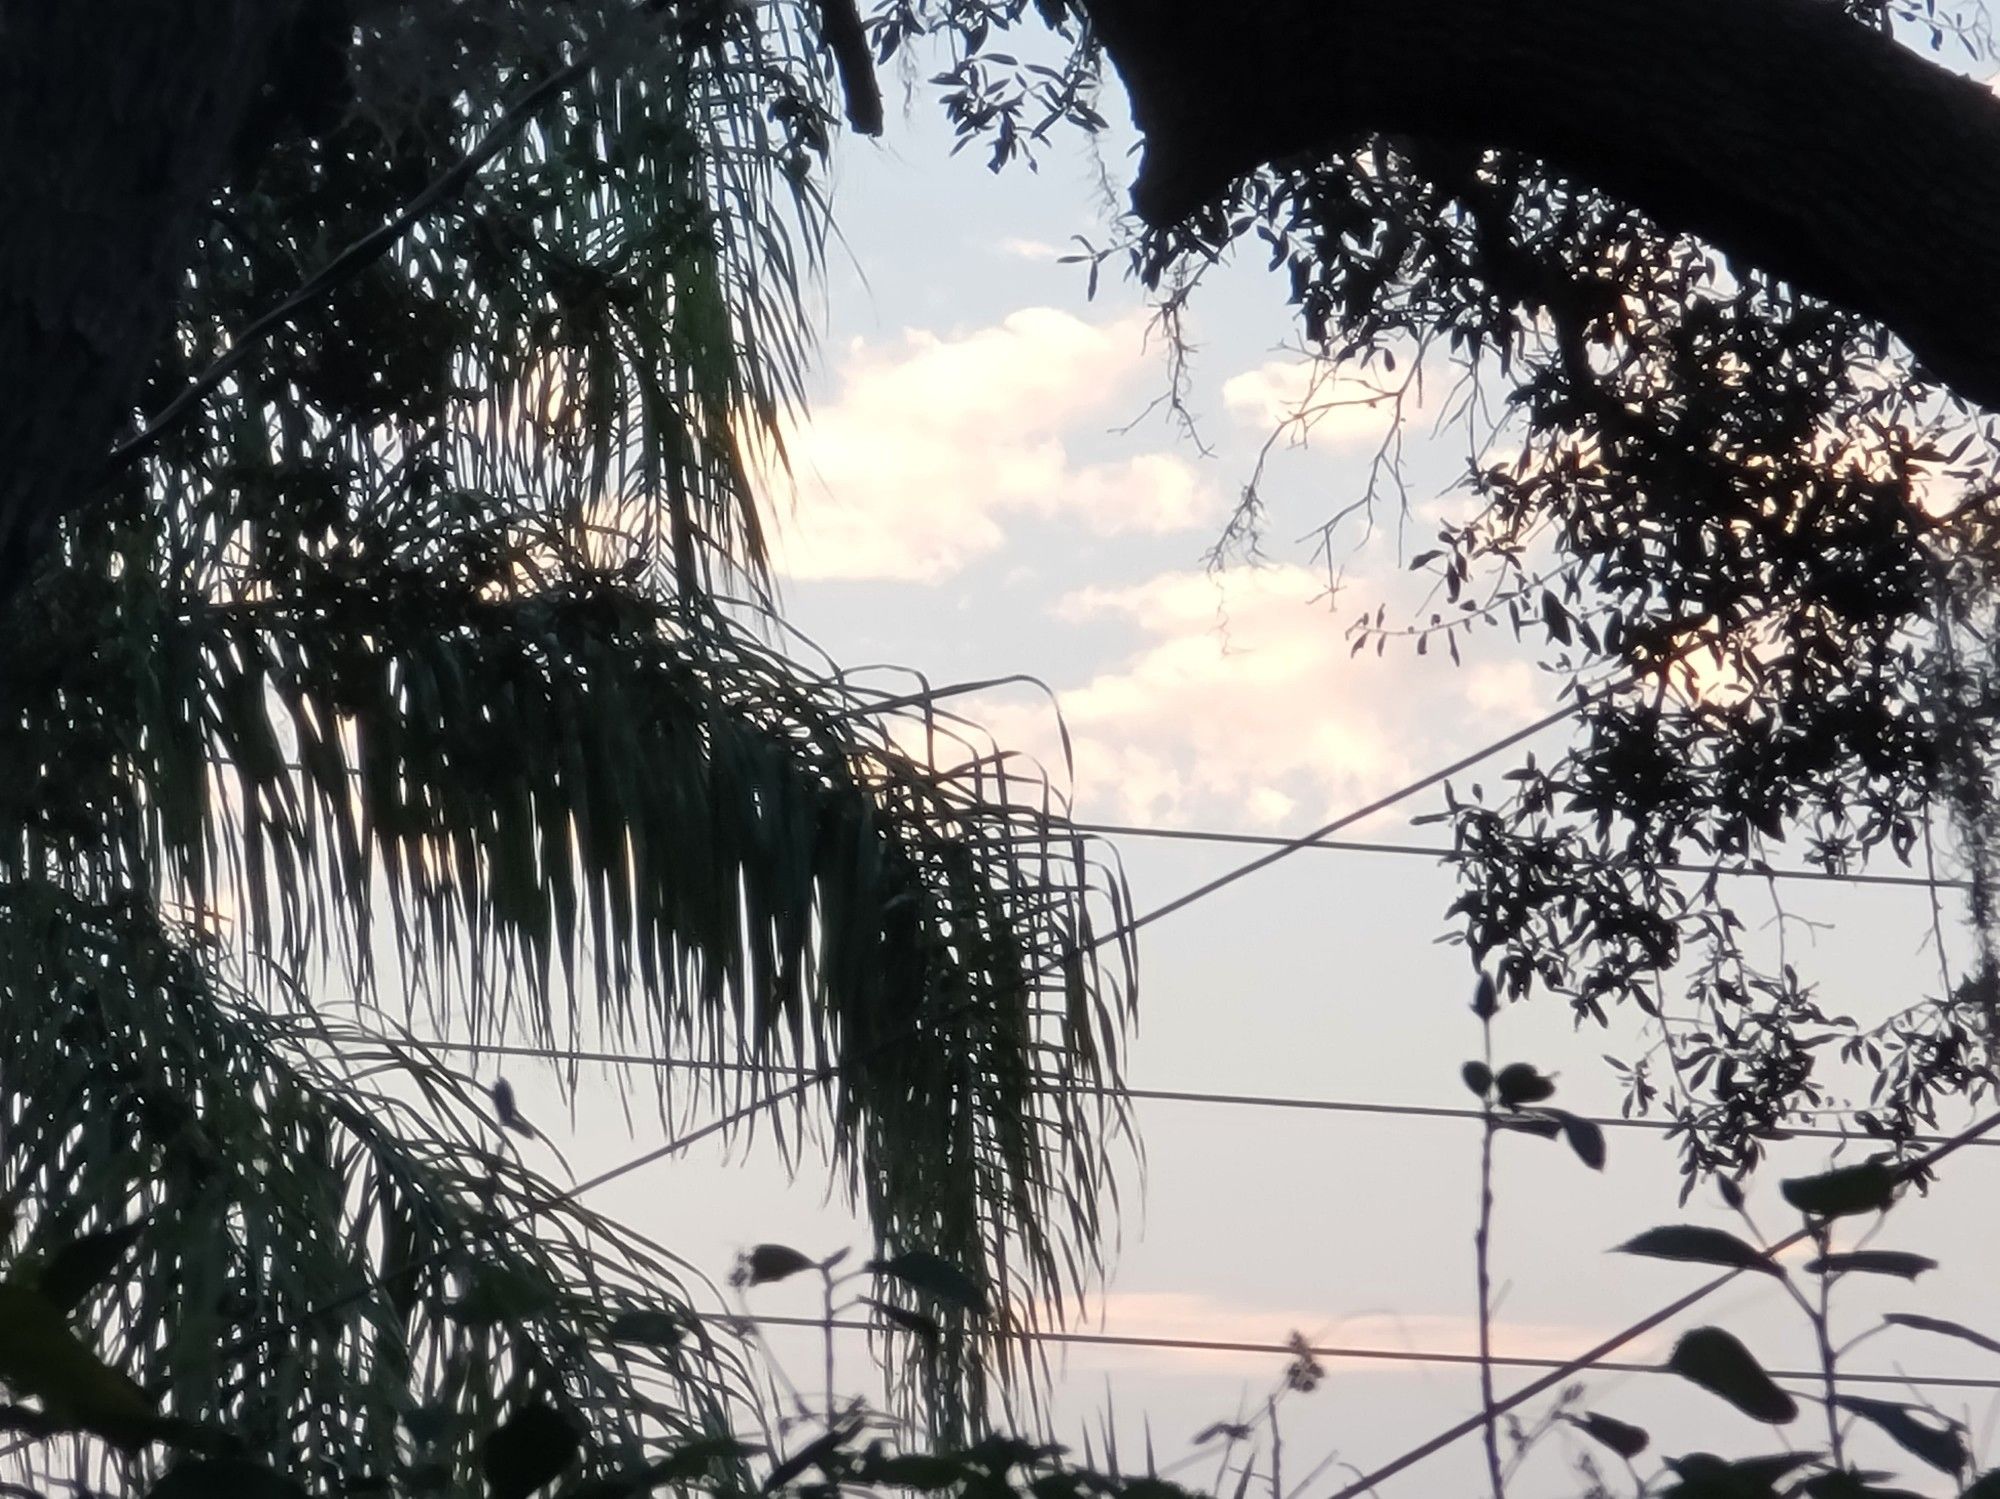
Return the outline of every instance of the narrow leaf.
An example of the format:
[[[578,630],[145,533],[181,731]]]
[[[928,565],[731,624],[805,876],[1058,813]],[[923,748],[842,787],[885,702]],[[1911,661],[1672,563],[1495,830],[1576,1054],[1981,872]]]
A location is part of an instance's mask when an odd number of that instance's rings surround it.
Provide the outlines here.
[[[1888,1323],[1936,1333],[1969,1342],[1990,1352],[2000,1353],[2000,1341],[1953,1321],[1915,1313],[1893,1312],[1885,1315],[1884,1321]]]
[[[1837,1405],[1876,1426],[1894,1442],[1931,1467],[1952,1475],[1960,1473],[1970,1460],[1970,1454],[1959,1430],[1953,1425],[1939,1426],[1917,1418],[1910,1409],[1896,1403],[1851,1395],[1836,1396]]]
[[[1760,1250],[1727,1231],[1695,1225],[1669,1225],[1650,1229],[1616,1247],[1616,1252],[1688,1262],[1703,1263],[1782,1276],[1782,1268]]]
[[[1937,1261],[1915,1253],[1880,1250],[1863,1250],[1831,1253],[1808,1262],[1805,1268],[1809,1273],[1820,1275],[1863,1273],[1891,1275],[1913,1280],[1923,1273],[1938,1267]]]

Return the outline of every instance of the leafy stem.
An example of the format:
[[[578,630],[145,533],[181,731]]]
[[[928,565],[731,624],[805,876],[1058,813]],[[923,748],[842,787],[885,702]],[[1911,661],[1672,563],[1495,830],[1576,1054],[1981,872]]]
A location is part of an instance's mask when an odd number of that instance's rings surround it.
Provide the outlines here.
[[[1494,1141],[1499,1128],[1490,1088],[1481,1097],[1482,1124],[1478,1220],[1475,1232],[1479,1369],[1483,1420],[1482,1435],[1493,1499],[1505,1499],[1505,1481],[1499,1449],[1491,1344],[1491,1281],[1490,1248],[1494,1201],[1493,1184]],[[1482,1026],[1483,1060],[1489,1076],[1493,1068],[1492,1021],[1495,1006],[1487,1000],[1488,990],[1483,982],[1474,1007]]]

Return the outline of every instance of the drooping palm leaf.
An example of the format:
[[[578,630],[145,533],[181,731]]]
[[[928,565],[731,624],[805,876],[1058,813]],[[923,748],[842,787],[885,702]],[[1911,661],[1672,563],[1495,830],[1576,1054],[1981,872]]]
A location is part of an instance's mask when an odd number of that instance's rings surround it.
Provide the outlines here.
[[[17,1276],[84,1232],[138,1224],[128,1258],[82,1306],[101,1350],[178,1416],[228,1428],[280,1471],[331,1490],[440,1460],[463,1466],[474,1441],[529,1391],[576,1415],[595,1462],[630,1467],[656,1444],[754,1419],[751,1378],[732,1338],[705,1330],[673,1259],[573,1202],[521,1166],[466,1084],[420,1048],[290,1003],[232,993],[216,981],[214,959],[171,938],[139,902],[95,906],[39,882],[10,882],[0,894],[0,1164]],[[644,1347],[611,1339],[613,1319],[636,1310],[665,1313],[686,1336]]]
[[[0,665],[0,866],[98,903],[142,892],[224,910],[243,971],[295,976],[325,958],[371,993],[423,994],[431,1018],[488,1039],[514,1023],[543,1040],[608,1034],[764,1069],[716,1086],[718,1101],[743,1102],[797,1065],[835,1064],[832,1146],[885,1247],[934,1249],[986,1274],[1015,1318],[1045,1316],[1093,1272],[1117,1113],[1092,1089],[1113,1077],[1130,988],[1130,950],[1095,951],[1122,913],[1120,880],[1061,829],[1046,785],[988,750],[938,764],[900,747],[937,723],[920,702],[885,711],[835,674],[773,649],[710,597],[720,579],[761,587],[761,539],[741,448],[776,443],[799,398],[808,345],[803,307],[826,223],[811,171],[830,121],[813,6],[436,3],[359,10],[345,105],[320,119],[276,112],[217,208],[147,403],[157,410],[262,311],[438,174],[532,81],[585,54],[601,61],[462,195],[288,326],[123,475],[107,504],[78,522],[9,623],[14,647]],[[934,1415],[977,1419],[988,1358],[1018,1349],[988,1326],[955,1329],[927,1371]]]

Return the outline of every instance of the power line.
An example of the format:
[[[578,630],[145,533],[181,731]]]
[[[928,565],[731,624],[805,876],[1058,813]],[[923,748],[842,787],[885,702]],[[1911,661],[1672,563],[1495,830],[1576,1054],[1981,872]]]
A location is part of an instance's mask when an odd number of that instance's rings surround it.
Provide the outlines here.
[[[1594,696],[1578,689],[1571,703],[1292,841],[1198,886],[1140,916],[1118,924],[1092,939],[1082,950],[1087,953],[1124,938],[1352,824],[1388,808],[1574,715]],[[512,1227],[579,1200],[583,1195],[679,1153],[768,1109],[804,1095],[813,1086],[834,1079],[836,1068],[829,1063],[598,1174],[519,1209],[491,1227]],[[373,1281],[311,1308],[302,1317],[271,1325],[238,1346],[255,1347],[297,1326],[356,1304],[377,1289]],[[865,1065],[919,1034],[914,1023],[880,1039],[845,1065]],[[973,1008],[969,1002],[928,1018],[935,1024],[950,1021]],[[422,1259],[404,1268],[405,1273],[423,1266]],[[1037,973],[1055,972],[1064,959]]]
[[[1068,1086],[1077,1093],[1125,1100],[1479,1122],[1484,1116],[1479,1109],[1296,1096],[1130,1087],[1072,1082]],[[814,1069],[701,1059],[660,1058],[635,1053],[464,1041],[421,1036],[417,1042],[434,1049],[489,1056],[673,1070],[768,1074],[783,1073],[806,1079],[815,1077]],[[1579,1116],[1603,1128],[1665,1133],[1678,1128],[1674,1121],[1613,1116]],[[1784,1136],[1849,1142],[1880,1141],[1879,1136],[1822,1127],[1785,1127]],[[1955,1137],[1925,1134],[1906,1137],[1904,1144],[1941,1145]],[[2000,1148],[2000,1139],[1979,1139],[1967,1143],[1984,1148]]]
[[[1010,1329],[994,1335],[1011,1340],[1031,1343],[1260,1354],[1439,1365],[1478,1366],[1483,1361],[1477,1353],[1110,1334],[1034,1329]],[[752,1325],[909,1335],[910,1330],[881,1322],[767,1314],[732,1314],[725,1320]],[[1963,1376],[1917,1376],[1891,1371],[1852,1372],[1842,1369],[1839,1374],[1840,1382],[1954,1388],[2000,1389],[2000,1379]],[[1591,1366],[1601,1372],[1682,1377],[1665,1365],[1632,1361],[1603,1360]],[[1569,1368],[1569,1361],[1543,1357],[1495,1355],[1484,1361],[1499,1367],[1557,1370]],[[1773,1379],[1816,1382],[1825,1378],[1821,1370],[1774,1369],[1766,1371]]]
[[[1845,872],[1789,867],[1769,867],[1753,864],[1689,863],[1678,861],[1656,861],[1650,866],[1666,872],[1735,878],[1826,882],[1913,888],[1971,889],[1971,880],[1873,872]],[[1281,848],[1300,841],[1285,836],[1157,825],[1071,821],[1063,825],[1074,832],[1104,836]],[[1472,856],[1462,851],[1436,846],[1377,841],[1318,838],[1303,842],[1302,847],[1327,851],[1428,858],[1443,862],[1459,862]]]
[[[1340,1489],[1329,1499],[1358,1499],[1389,1479],[1577,1374],[1605,1365],[1606,1357],[1688,1309],[1742,1275],[1746,1266],[1730,1269],[1617,1332],[1584,1353],[1562,1363],[1470,1417],[1465,1418]],[[1944,1144],[1897,1169],[1897,1180],[1905,1182],[1930,1169],[1956,1151],[2000,1129],[2000,1114],[1994,1114],[1947,1140]],[[1762,1249],[1762,1255],[1768,1260],[1810,1238],[1815,1228],[1809,1223]]]
[[[1089,945],[1090,951],[1123,939],[1239,881],[1442,782],[1574,716],[1597,697],[1609,694],[1609,687],[1590,692],[1578,687],[1572,701],[1456,760],[1398,788],[1303,835],[1280,840],[1264,854],[1232,868],[1137,917],[1116,925]]]

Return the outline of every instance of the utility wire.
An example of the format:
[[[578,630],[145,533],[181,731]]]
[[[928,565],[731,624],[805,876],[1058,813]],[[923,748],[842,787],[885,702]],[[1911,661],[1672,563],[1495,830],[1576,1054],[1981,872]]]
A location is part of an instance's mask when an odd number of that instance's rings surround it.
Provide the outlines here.
[[[1474,1353],[1128,1335],[1048,1330],[1009,1329],[996,1336],[1029,1343],[1282,1355],[1439,1365],[1480,1365],[1482,1357]],[[725,1320],[760,1327],[771,1326],[817,1330],[860,1331],[875,1334],[908,1334],[912,1331],[882,1322],[766,1314],[732,1314]],[[1894,1371],[1852,1372],[1842,1369],[1840,1382],[1954,1388],[2000,1389],[2000,1379],[1963,1376],[1916,1376]],[[1607,1373],[1680,1376],[1666,1365],[1642,1362],[1602,1360],[1592,1366]],[[1492,1355],[1487,1361],[1496,1366],[1539,1369],[1566,1369],[1568,1361],[1542,1357]],[[1773,1379],[1812,1382],[1824,1379],[1820,1370],[1774,1369],[1766,1371]]]
[[[1091,950],[1125,938],[1343,830],[1436,785],[1572,717],[1596,699],[1608,695],[1615,687],[1587,691],[1579,687],[1569,703],[1510,733],[1305,834],[1278,841],[1268,852],[1234,867],[1147,912],[1115,926],[1090,944]]]
[[[1572,716],[1597,695],[1578,688],[1571,703],[1306,834],[1198,886],[1140,916],[1118,924],[1093,938],[1075,957],[1129,937],[1136,932],[1352,824],[1380,812]],[[795,1080],[589,1178],[518,1210],[488,1228],[512,1227],[572,1203],[587,1194],[726,1131],[761,1112],[807,1094],[812,1087],[833,1079],[839,1069],[829,1062],[804,1073]],[[259,1346],[293,1327],[345,1309],[368,1297],[377,1287],[372,1282],[313,1306],[303,1315],[266,1328],[233,1346],[232,1353]],[[915,1024],[891,1033],[841,1065],[862,1067],[919,1034]],[[964,1005],[925,1018],[935,1023],[950,1021],[971,1007]],[[424,1266],[421,1260],[403,1268],[406,1272]],[[1058,964],[1039,971],[1052,973]]]
[[[1609,1355],[1700,1302],[1710,1294],[1734,1281],[1747,1267],[1732,1268],[1619,1331],[1582,1354],[1561,1363],[1519,1389],[1412,1448],[1332,1494],[1328,1499],[1358,1499],[1384,1482],[1575,1375],[1603,1365]],[[1956,1151],[2000,1129],[2000,1114],[1994,1114],[1898,1169],[1897,1176],[1904,1183],[1929,1170]],[[1767,1260],[1811,1237],[1814,1228],[1808,1224],[1762,1249]]]
[[[1673,873],[1737,878],[1827,882],[1914,888],[1971,889],[1971,880],[1908,874],[1834,871],[1750,864],[1692,863],[1656,860],[1650,867]],[[1276,835],[1139,824],[1070,821],[1062,825],[1070,831],[1107,837],[1124,837],[1230,845],[1284,847],[1297,841]],[[1316,838],[1302,846],[1327,851],[1428,858],[1442,862],[1459,862],[1472,856],[1462,851],[1436,846],[1360,840]]]
[[[1123,1100],[1481,1122],[1485,1117],[1478,1109],[1313,1097],[1134,1087],[1072,1082],[1066,1085],[1079,1094]],[[421,1036],[418,1043],[432,1049],[484,1056],[672,1070],[768,1074],[785,1073],[810,1080],[814,1069],[699,1059],[660,1058],[636,1053],[449,1040]],[[1614,1116],[1580,1116],[1599,1127],[1665,1133],[1677,1128],[1675,1121]],[[1785,1137],[1815,1138],[1854,1143],[1882,1140],[1866,1133],[1812,1126],[1785,1127]],[[1905,1137],[1904,1144],[1943,1145],[1955,1137],[1924,1134]],[[1967,1143],[1981,1148],[2000,1148],[2000,1138],[1981,1138]]]

